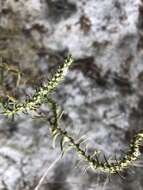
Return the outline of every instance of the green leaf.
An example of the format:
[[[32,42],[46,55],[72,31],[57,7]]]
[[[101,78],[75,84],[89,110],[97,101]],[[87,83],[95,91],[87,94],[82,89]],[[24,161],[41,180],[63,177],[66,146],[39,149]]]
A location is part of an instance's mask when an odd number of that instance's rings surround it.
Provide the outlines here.
[[[59,135],[60,137],[61,134],[57,132],[54,136],[53,139],[52,143],[52,147],[55,148],[56,141]]]
[[[63,152],[63,147],[66,142],[69,142],[69,139],[67,137],[63,136],[62,135],[60,142],[61,151]]]

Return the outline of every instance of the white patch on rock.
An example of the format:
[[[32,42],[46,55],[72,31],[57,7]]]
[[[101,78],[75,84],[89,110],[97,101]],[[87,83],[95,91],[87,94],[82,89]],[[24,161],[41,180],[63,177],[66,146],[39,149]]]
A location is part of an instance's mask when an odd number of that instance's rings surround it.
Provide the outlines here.
[[[15,166],[10,166],[5,172],[3,176],[3,180],[5,184],[8,189],[9,190],[19,190],[20,186],[20,181],[22,181],[21,176],[22,178],[21,173],[17,167]]]

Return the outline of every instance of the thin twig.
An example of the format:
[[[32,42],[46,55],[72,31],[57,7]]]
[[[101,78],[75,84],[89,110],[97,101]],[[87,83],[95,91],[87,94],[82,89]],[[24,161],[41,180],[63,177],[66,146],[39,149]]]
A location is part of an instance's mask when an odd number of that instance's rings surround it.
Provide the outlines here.
[[[35,190],[39,190],[39,189],[43,183],[48,173],[55,165],[61,158],[61,154],[47,169],[39,181],[37,185],[34,189]]]

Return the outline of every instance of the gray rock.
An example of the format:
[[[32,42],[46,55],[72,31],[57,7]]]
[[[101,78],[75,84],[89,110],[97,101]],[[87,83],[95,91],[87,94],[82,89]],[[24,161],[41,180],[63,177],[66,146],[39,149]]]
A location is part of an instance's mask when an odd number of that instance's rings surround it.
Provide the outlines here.
[[[121,150],[125,151],[128,147],[130,141],[134,134],[142,128],[142,115],[143,111],[142,102],[143,77],[142,50],[142,33],[143,29],[142,22],[142,6],[140,0],[90,0],[86,1],[82,0],[23,0],[19,1],[9,0],[6,1],[0,0],[0,27],[5,29],[14,25],[21,31],[18,39],[10,40],[5,44],[0,35],[0,51],[7,47],[14,52],[10,58],[12,64],[19,64],[21,69],[26,72],[25,82],[18,87],[19,99],[25,98],[25,94],[32,94],[36,87],[40,86],[42,82],[46,82],[50,77],[51,73],[55,71],[58,65],[63,62],[63,58],[68,51],[73,55],[75,62],[66,76],[64,81],[59,85],[53,96],[58,104],[63,108],[64,114],[61,123],[61,127],[65,128],[76,140],[83,135],[86,135],[89,152],[95,149],[100,149],[101,153],[100,159],[103,159],[103,153],[108,157],[116,154],[119,158],[122,154]],[[34,190],[44,172],[50,165],[60,155],[60,147],[58,143],[54,150],[52,146],[52,138],[50,133],[48,124],[40,120],[33,120],[27,115],[19,114],[14,123],[2,117],[0,125],[0,190]],[[77,160],[81,160],[75,151],[69,151],[49,172],[39,190],[70,189],[74,190],[87,189],[128,189],[143,188],[142,179],[142,162],[138,161],[135,168],[131,167],[122,174],[126,177],[124,181],[117,175],[110,176],[112,181],[108,182],[108,176],[96,171],[89,169],[84,173],[83,169],[87,166],[85,162],[81,162],[76,169],[75,167]],[[9,76],[9,79],[5,78],[5,82],[13,89],[14,87],[13,78]],[[27,81],[26,77],[33,77],[32,79]],[[43,109],[47,110],[47,104]]]

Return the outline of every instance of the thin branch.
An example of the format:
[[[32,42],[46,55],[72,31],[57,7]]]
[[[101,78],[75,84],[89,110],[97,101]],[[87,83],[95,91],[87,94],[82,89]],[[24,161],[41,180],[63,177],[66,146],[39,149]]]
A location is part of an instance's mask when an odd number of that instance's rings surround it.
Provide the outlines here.
[[[48,173],[55,165],[61,158],[61,154],[52,164],[48,167],[43,175],[39,181],[37,185],[34,189],[35,190],[39,190],[39,189],[43,183]]]

